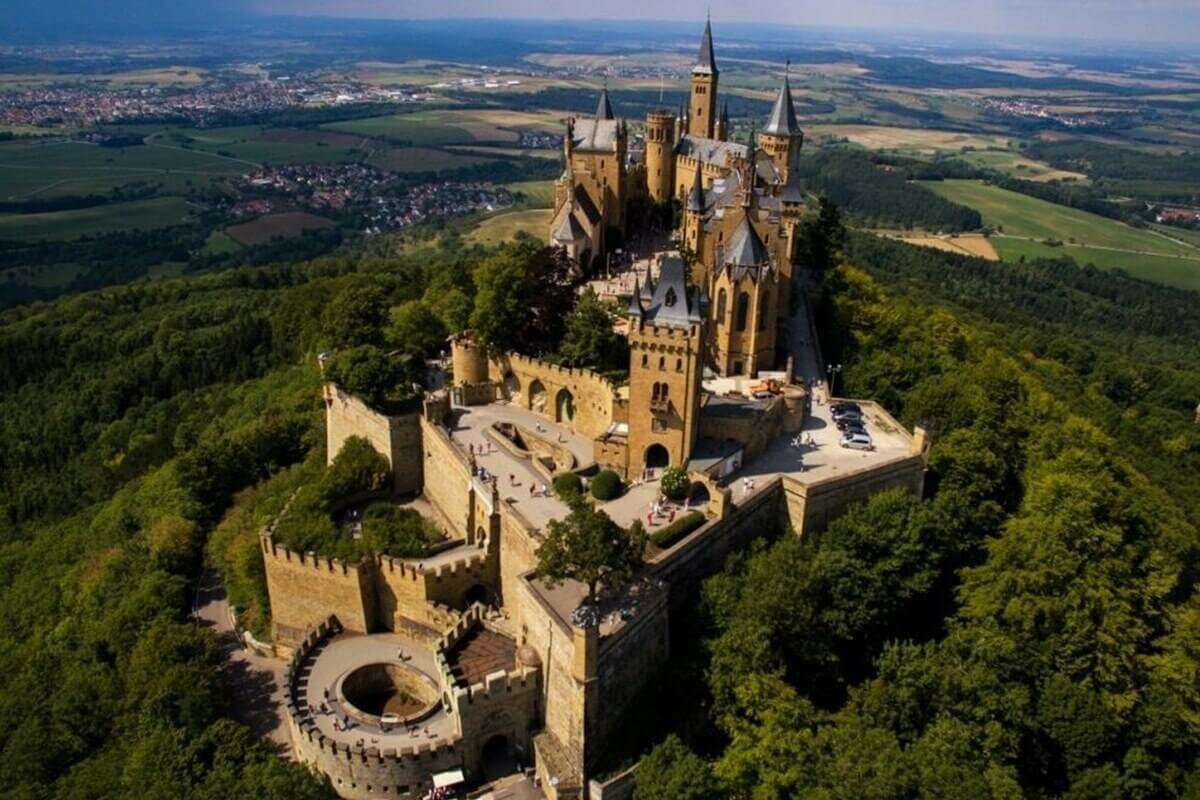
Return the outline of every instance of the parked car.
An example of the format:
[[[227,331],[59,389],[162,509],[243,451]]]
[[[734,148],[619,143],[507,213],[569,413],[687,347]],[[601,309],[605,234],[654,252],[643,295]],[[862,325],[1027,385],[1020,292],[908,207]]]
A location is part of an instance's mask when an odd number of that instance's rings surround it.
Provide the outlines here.
[[[864,432],[848,432],[843,435],[840,440],[840,444],[843,448],[865,450],[873,450],[873,444],[870,436]]]
[[[846,428],[851,426],[865,429],[865,420],[857,416],[844,416],[834,420],[835,424],[839,430],[846,430]]]
[[[841,402],[830,405],[830,409],[835,416],[839,413],[850,411],[856,412],[861,414],[861,408],[857,403],[849,402]]]
[[[387,728],[387,727],[400,724],[402,720],[398,714],[392,713],[386,713],[380,716],[380,723],[382,727]]]
[[[839,430],[844,434],[853,433],[861,433],[866,434],[867,430],[862,424],[849,422],[845,423],[840,423],[838,426]]]

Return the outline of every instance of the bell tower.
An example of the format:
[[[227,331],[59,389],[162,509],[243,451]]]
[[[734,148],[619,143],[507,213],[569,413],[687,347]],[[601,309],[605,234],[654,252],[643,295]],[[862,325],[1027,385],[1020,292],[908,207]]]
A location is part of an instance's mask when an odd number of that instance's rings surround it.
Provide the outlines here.
[[[690,81],[690,98],[687,122],[687,134],[710,139],[715,137],[717,108],[716,97],[718,86],[718,73],[714,56],[710,21],[706,20],[706,24],[696,65],[692,69]]]

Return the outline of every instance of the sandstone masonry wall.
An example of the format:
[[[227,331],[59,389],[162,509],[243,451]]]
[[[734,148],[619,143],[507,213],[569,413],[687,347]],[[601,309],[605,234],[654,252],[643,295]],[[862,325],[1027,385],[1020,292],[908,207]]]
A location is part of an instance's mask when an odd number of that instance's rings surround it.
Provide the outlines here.
[[[374,410],[357,398],[343,391],[335,383],[326,383],[323,388],[326,410],[327,461],[331,464],[347,438],[360,436],[368,440],[376,450],[387,459],[394,471],[394,492],[408,494],[420,492],[422,480],[421,450],[422,440],[418,413],[395,416],[389,416]]]
[[[274,541],[268,532],[260,540],[265,566],[275,640],[285,646],[292,646],[318,625],[333,615],[345,629],[357,632],[369,632],[374,614],[374,594],[370,576],[365,573],[362,564],[350,564],[309,553],[297,553]]]
[[[421,418],[420,423],[422,439],[424,482],[424,493],[434,507],[444,514],[452,532],[463,539],[474,534],[474,530],[470,526],[470,498],[471,470],[466,456],[453,444],[444,428],[436,423]]]
[[[551,420],[560,422],[581,435],[593,438],[606,431],[613,420],[613,407],[617,389],[609,380],[590,370],[562,367],[537,359],[510,353],[489,363],[489,376],[504,398],[524,408],[538,411]],[[557,397],[563,389],[571,393],[574,415],[572,419],[558,419]],[[530,387],[536,379],[545,389],[544,406],[537,408],[535,398],[530,397]]]

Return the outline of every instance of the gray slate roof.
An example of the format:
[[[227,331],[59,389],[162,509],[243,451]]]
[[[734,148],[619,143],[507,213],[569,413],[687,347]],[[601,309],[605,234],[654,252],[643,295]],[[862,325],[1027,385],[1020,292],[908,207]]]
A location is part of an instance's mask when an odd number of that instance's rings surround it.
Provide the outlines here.
[[[705,207],[705,197],[701,170],[695,170],[695,178],[687,199],[687,210],[691,212],[702,212]]]
[[[573,147],[582,152],[615,152],[616,148],[619,121],[611,118],[601,119],[579,118],[574,121]]]
[[[581,241],[586,239],[587,235],[573,213],[567,213],[555,230],[553,234],[554,241],[566,243]]]
[[[704,163],[709,163],[726,166],[729,157],[745,158],[749,151],[746,145],[733,142],[724,142],[714,139],[687,134],[681,137],[675,148],[676,154],[695,158]]]
[[[801,133],[799,125],[797,121],[789,83],[786,74],[784,80],[763,130],[764,133],[782,136],[793,136]]]
[[[696,73],[707,74],[717,74],[718,72],[715,62],[712,39],[711,26],[710,22],[706,20],[706,24],[703,35],[698,56],[697,63],[692,71],[694,75]]]
[[[670,327],[686,327],[701,321],[699,298],[689,297],[685,277],[686,269],[680,257],[671,255],[663,258],[657,285],[654,288],[653,296],[644,313],[645,318],[654,324]]]
[[[596,118],[600,120],[613,120],[615,117],[609,98],[606,84],[601,93],[596,114]]]
[[[742,219],[730,238],[724,249],[724,262],[729,265],[739,267],[750,267],[766,265],[769,261],[770,255],[768,250],[751,223],[748,216],[743,215]]]

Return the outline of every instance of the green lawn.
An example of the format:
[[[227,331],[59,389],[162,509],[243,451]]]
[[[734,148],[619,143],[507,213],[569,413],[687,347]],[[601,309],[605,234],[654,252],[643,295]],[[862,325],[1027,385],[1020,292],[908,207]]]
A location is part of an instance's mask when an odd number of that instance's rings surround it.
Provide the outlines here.
[[[64,240],[121,230],[162,228],[186,222],[192,210],[183,199],[178,197],[163,197],[125,203],[111,204],[84,209],[36,214],[0,214],[0,240],[36,241],[41,240]]]
[[[924,184],[930,189],[947,198],[979,210],[986,224],[996,228],[999,234],[991,239],[1002,259],[1069,256],[1081,264],[1091,263],[1100,268],[1120,268],[1146,279],[1183,288],[1200,289],[1200,248],[1169,240],[1150,230],[1134,228],[1110,219],[975,181],[950,180]],[[1065,246],[1053,247],[1043,243],[1050,239],[1061,241]]]
[[[491,246],[511,240],[518,231],[525,231],[544,241],[548,234],[548,228],[552,214],[551,209],[533,209],[529,210],[507,212],[483,220],[469,235],[468,240]]]

